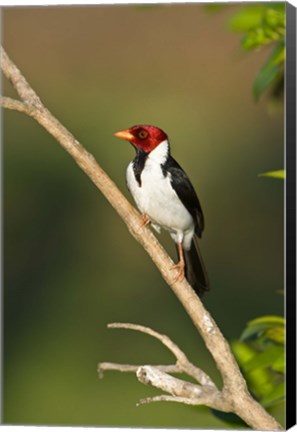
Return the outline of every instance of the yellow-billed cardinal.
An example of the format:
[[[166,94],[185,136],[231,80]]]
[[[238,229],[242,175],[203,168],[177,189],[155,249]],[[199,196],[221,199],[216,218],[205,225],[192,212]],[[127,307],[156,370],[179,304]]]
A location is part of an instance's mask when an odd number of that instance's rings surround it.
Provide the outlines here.
[[[161,227],[167,230],[177,245],[179,256],[179,263],[172,267],[179,269],[177,280],[185,276],[190,284],[199,296],[209,289],[208,279],[198,246],[197,237],[201,237],[204,226],[204,219],[201,207],[195,191],[187,175],[170,154],[170,146],[167,134],[157,127],[148,125],[139,125],[120,131],[114,135],[128,141],[133,145],[136,151],[136,157],[128,166],[126,175],[127,185],[137,205],[143,216],[143,224],[151,222],[153,227],[159,232]]]

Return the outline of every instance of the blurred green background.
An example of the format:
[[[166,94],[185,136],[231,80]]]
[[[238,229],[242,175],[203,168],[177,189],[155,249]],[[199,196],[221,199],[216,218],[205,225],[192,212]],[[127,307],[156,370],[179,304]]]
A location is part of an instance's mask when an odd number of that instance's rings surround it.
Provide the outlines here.
[[[156,124],[170,135],[173,155],[187,171],[199,195],[205,214],[206,228],[200,244],[211,282],[211,291],[202,299],[228,339],[239,337],[247,321],[261,315],[283,315],[283,297],[276,293],[283,288],[283,181],[258,177],[261,172],[283,168],[284,134],[283,114],[270,115],[264,98],[255,104],[251,89],[254,78],[266,59],[269,48],[244,55],[239,48],[239,36],[227,30],[225,23],[234,6],[212,15],[199,3],[148,7],[130,6],[3,8],[2,15],[4,47],[49,109],[93,155],[130,200],[125,183],[125,169],[135,153],[129,144],[114,137],[113,132],[138,123]],[[205,408],[169,403],[162,403],[136,407],[139,398],[161,393],[138,383],[134,375],[108,372],[102,381],[97,378],[96,366],[99,361],[131,363],[172,363],[174,359],[159,342],[144,335],[122,330],[106,330],[107,323],[115,321],[139,323],[168,334],[187,354],[192,361],[204,369],[220,384],[220,378],[210,356],[190,320],[146,254],[129,234],[125,226],[103,197],[52,137],[31,119],[20,113],[4,111],[3,116],[4,200],[4,326],[3,419],[5,423],[21,424],[126,426],[196,428],[225,428],[229,427]],[[171,241],[165,233],[160,239],[171,254],[176,255]],[[9,84],[3,79],[4,95],[16,95]],[[279,408],[271,412],[282,422],[283,414]]]

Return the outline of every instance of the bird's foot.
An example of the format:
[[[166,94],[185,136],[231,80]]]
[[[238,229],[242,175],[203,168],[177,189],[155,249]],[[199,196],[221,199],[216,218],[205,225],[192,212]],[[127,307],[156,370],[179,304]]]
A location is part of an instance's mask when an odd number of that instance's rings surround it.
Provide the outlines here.
[[[141,227],[149,225],[151,222],[151,221],[147,214],[146,215],[145,213],[141,215],[141,225],[140,225]]]
[[[176,264],[171,267],[171,269],[175,269],[178,270],[177,276],[174,278],[173,283],[180,282],[185,277],[185,273],[184,268],[185,270],[185,264],[183,260],[181,260]]]

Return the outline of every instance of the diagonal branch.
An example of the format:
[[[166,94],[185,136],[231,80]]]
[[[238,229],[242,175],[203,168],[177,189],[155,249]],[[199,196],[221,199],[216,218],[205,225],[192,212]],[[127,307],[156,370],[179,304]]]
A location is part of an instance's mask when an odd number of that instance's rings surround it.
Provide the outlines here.
[[[27,114],[31,116],[51,134],[70,155],[102,193],[117,212],[125,223],[132,236],[142,245],[156,265],[164,279],[172,289],[184,307],[202,337],[216,364],[222,376],[224,385],[223,390],[225,396],[231,404],[234,412],[253,428],[264,430],[272,430],[281,429],[281,425],[271,416],[252,398],[247,389],[246,383],[243,377],[227,342],[211,315],[204,307],[202,303],[185,279],[181,281],[176,280],[177,272],[172,271],[172,261],[151,231],[146,227],[142,225],[140,215],[131,205],[95,160],[63,125],[57,120],[43,104],[17,67],[9,58],[2,47],[1,49],[1,67],[4,74],[10,81],[19,94],[21,101],[29,107]],[[7,99],[2,100],[2,107],[7,103]]]

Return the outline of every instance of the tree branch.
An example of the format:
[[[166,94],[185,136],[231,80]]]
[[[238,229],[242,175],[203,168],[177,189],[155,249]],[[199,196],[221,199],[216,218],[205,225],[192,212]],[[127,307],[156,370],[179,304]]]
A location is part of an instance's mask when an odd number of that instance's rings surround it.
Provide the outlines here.
[[[29,106],[22,102],[18,100],[13,99],[8,97],[1,97],[0,99],[0,103],[3,108],[5,108],[18,111],[24,113],[28,115],[31,115],[31,110]]]
[[[99,378],[103,378],[105,370],[106,371],[112,371],[129,372],[133,372],[137,373],[138,369],[142,367],[142,365],[138,365],[122,364],[107,362],[102,362],[97,365],[97,370],[99,377]],[[155,367],[160,371],[168,373],[180,373],[182,372],[178,366],[176,365],[157,365],[153,367]]]
[[[205,405],[211,408],[226,412],[233,411],[230,403],[218,389],[208,375],[189,361],[183,352],[168,336],[159,333],[147,327],[128,323],[113,323],[108,325],[108,328],[120,328],[134,330],[142,332],[152,336],[159,340],[173,353],[177,360],[175,365],[145,365],[141,366],[103,362],[98,364],[98,372],[101,379],[103,375],[103,371],[110,370],[115,370],[123,372],[135,372],[138,379],[141,383],[153,386],[169,393],[171,396],[165,395],[141,400],[138,404],[160,401],[172,401],[194,405]],[[183,372],[193,377],[202,385],[194,384],[190,382],[173,377],[168,373],[181,373]]]
[[[164,279],[172,289],[182,304],[198,330],[213,357],[222,376],[224,385],[222,393],[231,406],[233,411],[252,427],[256,429],[267,430],[281,429],[281,425],[271,416],[252,398],[247,389],[246,384],[227,342],[213,319],[200,300],[185,279],[176,282],[177,271],[172,271],[172,261],[149,228],[142,226],[140,215],[125,198],[113,182],[102,169],[91,154],[87,152],[84,148],[64,126],[56,119],[42,103],[40,99],[20,72],[1,47],[1,67],[4,74],[10,81],[18,93],[23,105],[6,98],[1,100],[2,106],[23,112],[32,117],[50,133],[71,156],[79,166],[103,194],[124,221],[133,237],[142,245],[156,265]]]
[[[150,397],[142,399],[141,399],[137,405],[141,405],[150,403],[155,402],[161,402],[165,401],[172,402],[176,402],[185,404],[190,405],[200,405],[204,404],[202,403],[199,404],[199,401],[190,398],[174,396],[166,395],[160,395],[158,396]]]
[[[172,376],[152,366],[142,366],[137,371],[137,377],[140,382],[156,387],[171,394],[171,400],[179,402],[181,398],[191,401],[191,404],[196,405],[204,405],[225,412],[230,412],[232,408],[228,401],[224,397],[221,392],[220,392],[212,386],[202,386],[188,382]]]
[[[184,353],[167,335],[161,334],[155,331],[148,327],[143,326],[129,323],[112,323],[108,324],[108,328],[127,329],[138,331],[145,333],[157,339],[163,343],[173,354],[176,358],[176,365],[179,371],[179,372],[183,372],[194,378],[198,382],[202,385],[210,386],[216,388],[215,384],[207,374],[199,368],[194,365],[189,361]]]

